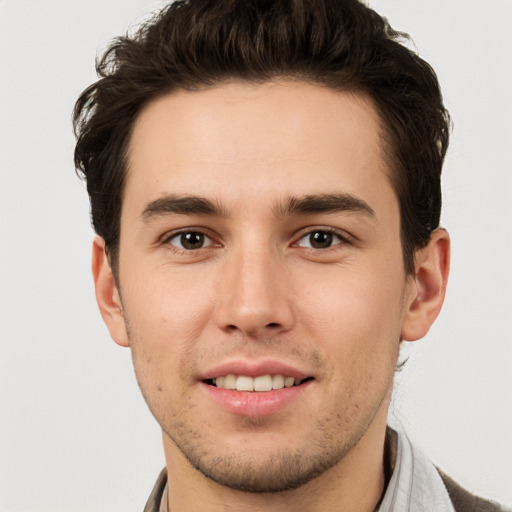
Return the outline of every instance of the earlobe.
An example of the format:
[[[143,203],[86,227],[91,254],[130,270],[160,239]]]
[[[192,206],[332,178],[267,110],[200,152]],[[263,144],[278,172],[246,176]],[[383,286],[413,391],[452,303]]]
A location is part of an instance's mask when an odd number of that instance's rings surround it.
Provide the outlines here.
[[[129,342],[125,322],[121,300],[105,249],[105,243],[102,237],[96,237],[93,242],[92,261],[92,269],[97,303],[103,319],[109,330],[111,336],[116,343],[125,347],[129,346]]]
[[[449,271],[450,255],[450,239],[446,230],[439,228],[433,232],[427,247],[416,252],[415,261],[415,275],[409,277],[408,291],[406,299],[404,318],[402,328],[402,339],[406,341],[415,341],[425,336],[441,310],[444,301]]]

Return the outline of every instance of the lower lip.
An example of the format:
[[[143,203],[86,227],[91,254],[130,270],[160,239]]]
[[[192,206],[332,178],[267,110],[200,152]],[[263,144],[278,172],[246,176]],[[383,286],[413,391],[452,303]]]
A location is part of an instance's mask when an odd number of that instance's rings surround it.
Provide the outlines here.
[[[299,397],[308,388],[312,381],[308,381],[297,386],[264,392],[254,392],[236,391],[219,388],[202,382],[202,386],[214,402],[228,412],[236,415],[248,417],[259,417],[268,416],[277,413]]]

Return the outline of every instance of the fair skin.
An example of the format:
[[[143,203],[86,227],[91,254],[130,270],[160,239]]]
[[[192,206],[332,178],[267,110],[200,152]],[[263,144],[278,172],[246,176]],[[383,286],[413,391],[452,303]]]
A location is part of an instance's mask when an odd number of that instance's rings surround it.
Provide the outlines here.
[[[430,244],[415,255],[416,274],[405,275],[401,245],[399,208],[383,153],[379,120],[372,103],[361,95],[334,91],[311,84],[283,81],[256,85],[228,83],[197,92],[176,91],[149,103],[137,119],[129,147],[129,167],[122,205],[118,290],[99,237],[93,244],[93,270],[99,308],[115,342],[131,348],[138,382],[150,409],[161,426],[169,478],[168,508],[174,511],[373,511],[384,489],[383,452],[387,413],[400,341],[424,337],[442,306],[448,272],[449,240],[445,230],[434,231]],[[232,375],[241,376],[236,389],[224,389]],[[246,391],[243,387],[261,384],[267,391]]]

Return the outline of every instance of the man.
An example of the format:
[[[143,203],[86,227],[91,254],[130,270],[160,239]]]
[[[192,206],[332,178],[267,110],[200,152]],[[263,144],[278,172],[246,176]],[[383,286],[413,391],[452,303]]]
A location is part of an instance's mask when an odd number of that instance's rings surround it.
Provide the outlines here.
[[[435,75],[429,65],[398,42],[401,37],[380,16],[356,0],[205,1],[193,0],[171,4],[132,37],[117,39],[98,67],[101,79],[83,92],[75,107],[76,165],[87,182],[96,237],[93,249],[93,271],[99,308],[114,341],[131,349],[138,382],[149,407],[162,428],[166,465],[144,510],[402,511],[500,510],[499,506],[472,496],[444,475],[408,442],[406,435],[385,426],[400,343],[419,339],[427,333],[443,305],[449,266],[449,236],[439,225],[441,168],[448,144],[449,120]]]

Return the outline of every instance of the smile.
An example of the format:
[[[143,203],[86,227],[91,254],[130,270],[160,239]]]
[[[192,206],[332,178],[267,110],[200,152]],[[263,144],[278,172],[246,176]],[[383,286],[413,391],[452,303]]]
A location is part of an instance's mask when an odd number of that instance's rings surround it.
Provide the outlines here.
[[[285,388],[290,388],[299,385],[308,380],[311,380],[311,376],[305,379],[297,379],[291,376],[279,375],[263,375],[255,377],[244,375],[227,374],[227,375],[209,379],[207,383],[218,388],[230,390],[250,392],[268,392],[273,390],[277,390]]]

